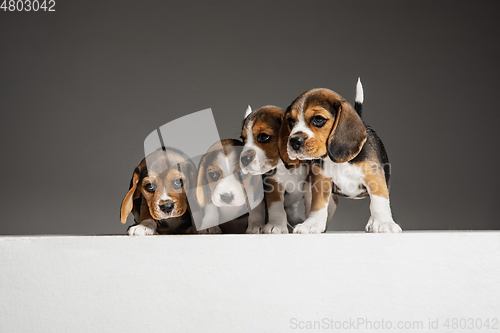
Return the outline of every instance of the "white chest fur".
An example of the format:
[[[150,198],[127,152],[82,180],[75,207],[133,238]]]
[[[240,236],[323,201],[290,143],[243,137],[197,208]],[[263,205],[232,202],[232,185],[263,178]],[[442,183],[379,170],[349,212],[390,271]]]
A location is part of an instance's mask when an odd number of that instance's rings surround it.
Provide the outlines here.
[[[322,174],[326,177],[330,177],[333,181],[337,187],[339,191],[349,197],[353,198],[359,195],[365,191],[363,187],[365,178],[365,175],[360,167],[347,163],[335,163],[328,158],[324,160],[324,168]]]

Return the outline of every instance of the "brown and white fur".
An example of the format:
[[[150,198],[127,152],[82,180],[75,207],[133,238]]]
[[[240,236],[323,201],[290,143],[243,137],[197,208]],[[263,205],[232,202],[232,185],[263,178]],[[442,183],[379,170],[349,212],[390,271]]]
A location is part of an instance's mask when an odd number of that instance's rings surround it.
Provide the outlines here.
[[[200,162],[198,173],[196,195],[199,205],[203,208],[202,229],[197,233],[245,233],[249,220],[252,224],[258,221],[265,219],[265,205],[263,198],[262,182],[260,176],[253,176],[240,173],[239,157],[244,143],[237,140],[227,139],[216,143],[211,146]],[[248,209],[247,201],[251,208],[257,206],[253,209]],[[260,192],[258,188],[260,183]]]
[[[288,224],[294,226],[304,221],[298,214],[298,205],[305,196],[306,217],[309,213],[311,196],[309,178],[309,165],[304,163],[294,167],[285,164],[280,157],[279,142],[280,130],[285,111],[277,106],[265,106],[253,111],[249,106],[245,115],[241,136],[245,144],[240,160],[242,172],[254,175],[264,175],[264,183],[268,215],[268,221],[266,225],[264,220],[249,222],[247,233],[288,233]],[[336,205],[336,197],[330,197],[330,217],[334,213]],[[326,229],[326,218],[324,225],[315,232],[322,232]]]
[[[311,213],[305,222],[296,226],[293,232],[299,232],[304,228],[313,228],[317,225],[322,226],[327,217],[328,199],[331,192],[356,200],[370,195],[370,209],[371,215],[365,229],[368,232],[401,232],[401,228],[393,220],[389,202],[389,185],[390,167],[386,152],[381,140],[371,128],[363,123],[360,116],[350,104],[338,94],[328,89],[321,88],[310,90],[297,97],[286,110],[285,119],[281,128],[286,134],[287,140],[280,142],[281,151],[286,151],[284,160],[294,165],[307,160],[312,162],[312,181],[313,185]],[[362,85],[358,79],[356,98],[357,105],[361,105],[363,101]]]
[[[126,223],[128,214],[133,213],[136,223],[128,228],[127,235],[181,234],[190,233],[192,229],[192,219],[188,196],[192,197],[194,203],[194,195],[190,189],[196,185],[195,178],[196,167],[183,153],[170,148],[159,150],[147,155],[135,169],[130,184],[129,190],[122,202],[121,209],[121,222]]]

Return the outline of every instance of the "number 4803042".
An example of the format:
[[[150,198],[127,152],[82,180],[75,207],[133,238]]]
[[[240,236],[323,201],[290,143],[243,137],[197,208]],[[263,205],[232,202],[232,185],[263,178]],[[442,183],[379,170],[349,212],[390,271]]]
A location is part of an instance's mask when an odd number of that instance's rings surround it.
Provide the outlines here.
[[[55,11],[55,0],[4,0],[0,6],[0,10],[13,12],[14,11]]]

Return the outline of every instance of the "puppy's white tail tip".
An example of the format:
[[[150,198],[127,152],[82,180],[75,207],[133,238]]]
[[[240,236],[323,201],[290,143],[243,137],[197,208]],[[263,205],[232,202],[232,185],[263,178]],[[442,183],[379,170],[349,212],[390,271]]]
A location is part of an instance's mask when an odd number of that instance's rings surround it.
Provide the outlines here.
[[[362,104],[364,100],[364,96],[363,87],[360,79],[358,76],[358,80],[356,86],[355,102],[358,103]]]

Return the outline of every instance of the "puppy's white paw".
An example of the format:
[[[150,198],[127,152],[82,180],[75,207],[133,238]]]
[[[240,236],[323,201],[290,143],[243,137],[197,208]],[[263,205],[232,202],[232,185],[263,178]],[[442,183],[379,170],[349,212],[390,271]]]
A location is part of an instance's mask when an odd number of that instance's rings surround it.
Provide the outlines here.
[[[130,236],[145,236],[152,235],[156,234],[156,231],[153,229],[144,225],[140,224],[139,224],[135,226],[131,226],[127,231],[127,234]]]
[[[269,234],[287,234],[288,232],[288,228],[286,222],[285,224],[281,224],[269,223],[262,227],[262,233]]]
[[[262,233],[262,226],[254,226],[252,227],[248,227],[246,231],[247,234],[258,234]]]
[[[198,231],[198,234],[221,234],[221,230],[219,226],[213,226],[215,227],[211,227],[201,230]]]
[[[365,228],[366,233],[401,233],[402,231],[401,227],[393,221],[381,221],[373,220],[371,217],[368,223]]]
[[[308,219],[303,223],[299,224],[294,227],[293,232],[293,233],[306,234],[317,234],[322,233],[326,230],[326,225],[325,221],[322,221],[314,219]]]

